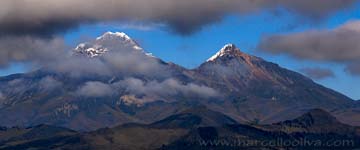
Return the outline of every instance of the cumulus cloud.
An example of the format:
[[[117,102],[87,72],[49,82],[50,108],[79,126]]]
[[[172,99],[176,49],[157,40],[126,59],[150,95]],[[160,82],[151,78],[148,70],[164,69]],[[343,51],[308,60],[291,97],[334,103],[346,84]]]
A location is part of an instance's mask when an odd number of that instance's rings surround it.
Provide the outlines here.
[[[171,78],[163,81],[162,82],[156,81],[145,82],[139,79],[133,78],[128,78],[124,80],[117,83],[118,84],[126,88],[128,92],[129,92],[136,95],[144,95],[152,97],[154,96],[167,97],[177,96],[192,97],[206,98],[219,96],[219,93],[213,89],[206,86],[198,85],[193,83],[183,84],[176,80]]]
[[[335,77],[335,75],[333,71],[329,69],[321,68],[304,68],[299,70],[304,73],[308,76],[313,79],[321,80],[322,79],[333,77]]]
[[[95,81],[89,81],[91,82],[87,82],[82,86],[78,89],[76,93],[80,96],[88,97],[91,98],[102,97],[111,96],[114,92],[111,86],[107,84],[101,82]]]
[[[356,75],[357,72],[355,68],[360,68],[359,63],[353,63],[360,59],[360,21],[354,20],[356,21],[350,21],[344,24],[337,28],[330,30],[312,30],[298,33],[286,34],[275,35],[267,36],[263,38],[257,48],[271,53],[278,54],[288,54],[295,57],[303,59],[308,59],[322,61],[328,61],[344,63],[348,65],[348,70]]]
[[[315,20],[323,18],[339,10],[350,7],[357,0],[333,0],[330,2],[323,0],[303,0],[299,1],[277,0],[231,0],[227,1],[211,0],[115,0],[51,0],[47,1],[39,0],[2,0],[0,3],[0,35],[10,34],[21,35],[26,34],[49,35],[55,33],[62,32],[75,27],[83,23],[118,21],[138,21],[154,23],[163,23],[168,25],[177,32],[183,34],[188,34],[199,29],[203,26],[221,20],[222,17],[228,14],[244,14],[256,12],[263,10],[272,10],[282,7],[301,16]]]

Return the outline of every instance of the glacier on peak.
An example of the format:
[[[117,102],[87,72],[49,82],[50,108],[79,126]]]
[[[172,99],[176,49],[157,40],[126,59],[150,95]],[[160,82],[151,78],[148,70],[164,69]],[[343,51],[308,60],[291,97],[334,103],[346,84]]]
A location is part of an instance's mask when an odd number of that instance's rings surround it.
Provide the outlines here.
[[[96,40],[92,42],[82,43],[79,44],[73,51],[75,55],[84,55],[91,58],[103,55],[109,51],[113,51],[114,50],[118,51],[135,50],[145,54],[146,55],[151,57],[155,57],[150,53],[146,53],[143,48],[142,48],[132,39],[125,33],[123,32],[107,32],[102,35],[96,38]]]
[[[214,55],[207,60],[207,62],[215,61],[218,58],[229,55],[234,56],[243,55],[243,53],[239,50],[241,49],[237,48],[234,44],[226,44],[223,48]]]

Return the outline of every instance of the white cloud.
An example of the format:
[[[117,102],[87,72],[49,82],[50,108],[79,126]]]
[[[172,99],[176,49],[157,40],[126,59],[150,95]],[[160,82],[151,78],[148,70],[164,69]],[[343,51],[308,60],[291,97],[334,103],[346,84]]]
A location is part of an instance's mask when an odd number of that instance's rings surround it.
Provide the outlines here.
[[[116,29],[122,30],[127,29],[131,29],[143,31],[150,31],[163,28],[167,26],[166,25],[161,23],[154,23],[148,22],[150,23],[140,22],[125,22],[121,23],[117,23],[108,25],[109,24],[101,24],[101,26],[108,27],[112,27]]]
[[[331,62],[342,63],[346,65],[346,70],[350,73],[360,75],[359,70],[360,66],[358,62],[360,58],[360,20],[354,20],[346,23],[334,29],[326,30],[311,30],[297,33],[285,34],[271,35],[263,38],[258,46],[258,49],[268,52],[276,54],[287,54],[294,57],[302,59]]]
[[[90,81],[92,82],[87,82],[82,86],[78,89],[76,93],[80,96],[95,98],[98,97],[103,97],[110,96],[114,93],[113,88],[109,85],[101,82],[95,81]]]
[[[215,97],[219,96],[219,93],[213,89],[206,86],[199,85],[191,83],[185,84],[183,84],[178,81],[174,79],[167,79],[161,82],[156,81],[144,82],[142,80],[134,78],[128,78],[118,83],[124,87],[128,90],[128,92],[138,95],[144,95],[152,97],[158,97],[156,96],[165,97],[179,96],[188,97],[193,97],[204,98]]]
[[[39,85],[42,90],[47,91],[51,91],[62,87],[63,83],[62,82],[57,80],[50,76],[48,76],[43,78],[39,81]]]

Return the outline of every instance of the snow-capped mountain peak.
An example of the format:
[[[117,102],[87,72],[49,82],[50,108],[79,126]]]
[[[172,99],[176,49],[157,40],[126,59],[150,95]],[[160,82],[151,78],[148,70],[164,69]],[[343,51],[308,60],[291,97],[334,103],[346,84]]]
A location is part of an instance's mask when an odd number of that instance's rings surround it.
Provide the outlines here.
[[[107,32],[102,35],[96,38],[96,40],[92,42],[84,43],[79,44],[74,50],[74,54],[77,55],[85,55],[88,57],[95,57],[100,56],[104,54],[109,51],[114,51],[112,50],[120,51],[133,50],[137,51],[142,52],[149,56],[153,57],[151,53],[146,53],[145,52],[138,44],[125,33],[123,32]]]
[[[225,56],[240,56],[244,54],[233,44],[226,44],[223,48],[214,55],[207,60],[207,62],[215,61],[218,58]]]

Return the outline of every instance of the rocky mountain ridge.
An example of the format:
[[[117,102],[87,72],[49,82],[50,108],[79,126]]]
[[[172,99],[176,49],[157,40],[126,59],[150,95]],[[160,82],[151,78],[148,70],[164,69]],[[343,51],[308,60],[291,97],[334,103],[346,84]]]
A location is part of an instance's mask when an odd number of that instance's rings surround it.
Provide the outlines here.
[[[211,110],[222,113],[240,123],[256,122],[261,123],[272,123],[292,119],[314,108],[321,108],[330,112],[342,122],[353,125],[360,125],[359,112],[355,101],[333,90],[329,89],[314,82],[310,79],[298,73],[283,68],[278,65],[242,52],[233,44],[226,45],[216,54],[198,67],[193,69],[187,69],[172,63],[167,63],[158,58],[148,54],[129,37],[125,34],[108,32],[94,41],[86,44],[81,44],[74,50],[76,59],[77,55],[89,57],[89,62],[96,65],[90,67],[84,73],[74,77],[71,73],[64,73],[45,69],[23,74],[18,74],[0,78],[0,91],[2,95],[0,107],[1,126],[35,126],[43,123],[86,131],[128,123],[149,123],[157,121],[165,117],[181,112],[194,105],[200,105],[205,106]],[[87,72],[101,70],[108,65],[113,67],[107,70],[112,73],[92,75]],[[77,70],[83,71],[83,67]]]

